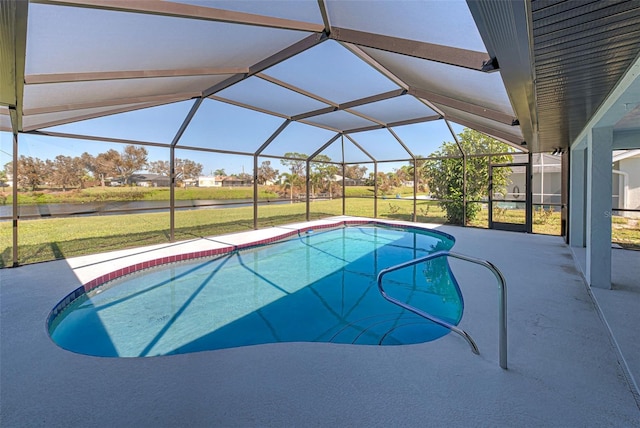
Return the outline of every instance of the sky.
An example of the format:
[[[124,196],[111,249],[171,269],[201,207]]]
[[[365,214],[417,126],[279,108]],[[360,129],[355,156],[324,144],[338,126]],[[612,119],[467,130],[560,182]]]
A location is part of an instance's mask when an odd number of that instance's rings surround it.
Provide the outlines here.
[[[26,74],[65,72],[76,68],[80,71],[127,71],[132,65],[162,69],[173,61],[181,64],[200,64],[203,52],[232,63],[241,51],[250,57],[265,48],[266,38],[287,45],[301,36],[296,31],[242,27],[241,37],[225,37],[238,45],[211,46],[203,36],[229,29],[227,24],[184,21],[181,37],[167,35],[164,24],[172,18],[96,11],[82,8],[54,8],[49,5],[34,4],[30,11],[27,42],[29,54]],[[258,76],[251,76],[217,93],[221,97],[291,116],[327,107],[323,101],[301,94],[307,91],[339,104],[399,89],[398,84],[354,55],[343,45],[333,40],[327,40],[261,72],[303,90],[299,93],[271,83]],[[433,3],[426,17],[421,5],[411,1],[403,2],[400,8],[372,2],[364,9],[356,2],[331,2],[335,25],[384,34],[391,31],[400,37],[479,51],[486,51],[465,0]],[[227,174],[252,171],[253,157],[180,150],[180,146],[205,147],[253,153],[284,123],[282,118],[206,98],[178,143],[177,157],[202,163],[204,175],[223,168]],[[73,134],[167,144],[171,143],[195,101],[186,101],[52,127],[47,130]],[[388,53],[399,66],[412,72],[404,78],[436,91],[451,86],[464,93],[509,104],[499,74],[475,73],[460,75],[455,67],[435,63],[426,68],[416,66],[409,59]],[[122,151],[123,145],[89,140],[67,139],[21,134],[18,154],[52,160],[56,155],[79,156],[85,151],[94,155],[111,149]],[[331,131],[293,121],[265,150],[263,154],[282,155],[289,150],[310,155],[336,135]],[[434,111],[408,94],[351,109],[362,115],[376,118],[384,123],[436,115]],[[393,128],[414,155],[427,156],[453,137],[443,120]],[[356,143],[377,160],[410,158],[410,154],[385,129],[351,134]],[[314,0],[292,8],[290,2],[263,2],[264,11],[238,1],[225,4],[229,9],[279,15],[321,24],[323,20]],[[336,110],[324,115],[311,117],[306,120],[342,129],[351,129],[373,124],[360,116]],[[371,162],[371,158],[346,139],[339,139],[322,154],[339,161],[344,151],[345,162]],[[87,34],[82,43],[77,41],[77,28],[59,28],[51,33],[50,15],[53,10],[70,15]],[[133,81],[110,86],[113,99],[132,97],[125,87],[141,96],[149,95]],[[55,102],[74,103],[66,99],[85,100],[87,93],[37,92],[45,105],[50,95]],[[1,135],[0,165],[11,160],[11,135]],[[169,159],[169,149],[146,146],[149,162]],[[154,85],[154,90],[179,91],[180,86],[162,87],[169,81],[149,79]],[[391,171],[402,165],[397,163],[379,163],[380,171]],[[111,43],[98,43],[103,30],[112,36]],[[185,39],[196,44],[190,49],[183,49]],[[278,159],[272,159],[273,166],[283,171]],[[454,15],[457,24],[454,29],[448,24]],[[451,123],[456,134],[464,127]],[[82,82],[82,88],[91,88],[92,82]],[[147,24],[141,33],[140,23]],[[199,0],[178,0],[193,3]],[[163,39],[163,43],[148,42]],[[493,87],[497,81],[500,91]]]
[[[253,153],[282,123],[282,119],[214,101],[215,106],[202,109],[203,117],[196,116],[177,147],[176,157],[195,161],[203,165],[203,175],[209,175],[217,169],[224,169],[227,174],[245,172],[252,173],[253,159],[249,156],[230,155],[179,149],[181,144],[196,147],[208,147]],[[101,136],[149,142],[170,143],[191,106],[192,101],[173,104],[54,127],[51,131],[93,136]],[[27,134],[19,134],[19,154],[43,159],[52,159],[59,155],[78,157],[84,152],[96,155],[109,149],[122,150],[123,145],[115,143]],[[313,153],[335,135],[332,131],[293,122],[271,144],[263,153],[270,155],[283,155],[287,150],[308,154]],[[437,149],[443,141],[454,141],[444,121],[436,121],[393,128],[400,138],[414,154],[425,156]],[[379,161],[409,158],[408,154],[386,129],[351,134],[353,139]],[[371,162],[370,158],[344,137],[346,162]],[[3,132],[1,136],[0,165],[4,165],[11,160],[12,138],[10,133]],[[169,159],[169,148],[146,146],[149,161]],[[334,160],[340,160],[342,153],[341,139],[337,139],[324,153]],[[402,164],[380,162],[379,171],[387,172],[399,168]],[[277,159],[262,157],[258,161],[270,160],[273,167],[283,172],[284,168]],[[460,133],[464,127],[452,123],[455,132]],[[218,123],[212,123],[208,117],[219,117]],[[229,107],[227,113],[220,116],[219,111]]]
[[[218,169],[224,169],[227,174],[252,172],[253,157],[184,150],[180,150],[181,145],[253,153],[285,122],[282,118],[210,99],[205,99],[176,146],[176,157],[195,161],[203,165],[203,175],[210,175]],[[397,89],[397,85],[353,55],[336,42],[327,41],[265,71],[271,76],[325,97],[336,103],[342,103]],[[171,143],[195,101],[180,102],[61,125],[45,129],[53,132],[166,144]],[[324,107],[323,103],[252,76],[218,93],[221,97],[271,110],[290,116]],[[19,134],[19,154],[44,159],[53,159],[58,155],[79,156],[86,151],[95,156],[110,149],[122,151],[123,144],[25,134]],[[279,157],[288,151],[311,155],[336,135],[327,129],[292,121],[262,153]],[[439,120],[392,128],[414,155],[426,156],[438,149],[444,141],[454,141],[445,121]],[[386,123],[411,117],[433,116],[435,112],[409,95],[393,98],[352,109]],[[405,159],[412,157],[387,129],[379,129],[350,135],[367,153],[379,161]],[[339,162],[344,151],[345,162],[368,162],[373,170],[371,158],[346,138],[339,138],[322,153]],[[340,110],[306,120],[342,129],[356,128],[373,124],[361,117]],[[10,134],[1,135],[0,164],[4,165],[11,160],[12,143]],[[169,149],[146,146],[149,162],[169,159]],[[399,163],[379,163],[379,171],[387,172],[401,167]],[[277,159],[270,159],[272,166],[283,172],[285,168]],[[451,123],[455,133],[460,133],[464,127]],[[324,67],[327,57],[333,61],[330,67]],[[269,158],[260,158],[259,163]]]

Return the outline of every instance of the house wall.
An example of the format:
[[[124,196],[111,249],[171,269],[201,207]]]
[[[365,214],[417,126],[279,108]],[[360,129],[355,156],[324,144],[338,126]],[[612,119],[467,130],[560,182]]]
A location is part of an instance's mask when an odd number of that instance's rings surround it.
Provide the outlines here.
[[[242,187],[249,186],[252,184],[248,182],[243,180],[225,180],[221,183],[223,187]]]
[[[634,209],[640,209],[640,157],[634,157],[621,160],[614,165],[614,168],[628,175],[626,198],[624,202],[624,207],[620,206],[621,208]],[[624,192],[622,179],[618,180],[614,179],[614,184],[619,182],[619,188],[614,190],[614,195]],[[627,217],[636,218],[640,218],[640,213],[620,213]]]
[[[198,177],[198,187],[221,187],[221,182],[217,181],[215,177],[210,177],[200,176],[202,177]]]
[[[561,204],[561,172],[557,171],[554,165],[545,165],[544,169],[541,167],[534,168],[534,170],[531,184],[534,204]],[[519,199],[525,201],[524,193],[526,188],[524,172],[514,172],[509,178],[507,185],[507,189],[508,193],[507,198]],[[519,191],[519,197],[515,197]],[[539,172],[543,169],[544,173]]]
[[[553,172],[544,172],[544,176],[540,173],[533,173],[532,183],[533,203],[536,204],[557,204],[561,203],[561,172],[551,171]]]

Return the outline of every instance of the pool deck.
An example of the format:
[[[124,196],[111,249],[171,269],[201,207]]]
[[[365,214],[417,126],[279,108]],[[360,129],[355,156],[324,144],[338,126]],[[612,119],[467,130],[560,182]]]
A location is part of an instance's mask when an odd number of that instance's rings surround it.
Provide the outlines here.
[[[66,295],[92,279],[121,268],[178,252],[202,251],[257,240],[254,232],[82,257],[0,270],[0,425],[4,427],[137,427],[274,426],[395,427],[399,426],[620,427],[640,426],[640,401],[635,384],[640,378],[640,252],[613,250],[613,290],[589,290],[580,271],[583,254],[570,248],[558,237],[447,226],[433,226],[456,237],[454,251],[489,260],[503,272],[508,287],[509,370],[502,370],[498,364],[497,288],[493,276],[481,267],[454,260],[450,261],[465,298],[465,313],[460,326],[471,333],[482,353],[475,356],[459,336],[450,334],[431,343],[393,347],[360,346],[319,343],[284,343],[162,357],[113,359],[79,355],[58,348],[49,338],[45,326],[48,313]],[[296,228],[299,224],[257,231],[260,241]],[[303,224],[321,225],[327,220]]]

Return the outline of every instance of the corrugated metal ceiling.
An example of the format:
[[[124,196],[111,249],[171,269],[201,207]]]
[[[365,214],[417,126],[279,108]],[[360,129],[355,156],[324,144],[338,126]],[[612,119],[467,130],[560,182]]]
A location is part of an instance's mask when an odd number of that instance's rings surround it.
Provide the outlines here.
[[[556,147],[567,147],[575,139],[640,52],[640,1],[634,0],[581,1],[571,0],[539,0],[532,2],[533,41],[539,138],[538,151],[549,151]]]

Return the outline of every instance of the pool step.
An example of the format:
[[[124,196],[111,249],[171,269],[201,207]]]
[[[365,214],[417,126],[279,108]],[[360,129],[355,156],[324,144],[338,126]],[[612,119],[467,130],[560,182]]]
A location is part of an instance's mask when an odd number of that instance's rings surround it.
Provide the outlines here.
[[[352,322],[335,333],[329,341],[333,343],[346,343],[368,345],[399,345],[426,342],[442,336],[448,332],[431,322],[413,314],[389,314],[369,317]]]

